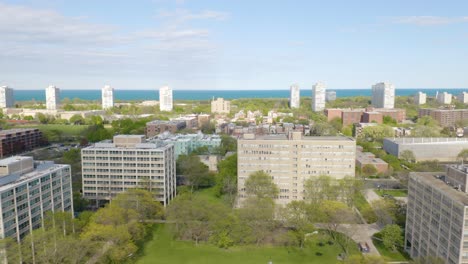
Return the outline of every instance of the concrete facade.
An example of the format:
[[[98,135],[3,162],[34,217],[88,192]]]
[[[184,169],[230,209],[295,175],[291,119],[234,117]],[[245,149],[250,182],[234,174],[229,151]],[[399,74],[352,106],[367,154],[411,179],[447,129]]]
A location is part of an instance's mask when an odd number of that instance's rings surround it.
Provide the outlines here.
[[[222,98],[218,98],[215,100],[211,101],[211,113],[228,114],[230,113],[230,101],[227,101]]]
[[[289,104],[290,108],[299,108],[300,106],[300,90],[299,85],[295,84],[293,85],[291,85],[290,90]]]
[[[158,144],[162,143],[167,144],[174,144],[175,158],[177,159],[179,155],[187,155],[191,153],[195,150],[201,147],[206,147],[210,151],[214,150],[221,145],[221,137],[218,135],[205,135],[201,133],[195,134],[171,134],[167,132],[161,134],[156,137],[149,139],[148,142]]]
[[[9,86],[1,86],[0,89],[0,108],[9,108],[14,107],[14,93],[13,89],[8,87]]]
[[[377,108],[390,108],[388,109],[394,108],[395,94],[395,87],[393,84],[385,82],[381,82],[376,84],[372,86],[372,105]]]
[[[414,101],[416,105],[419,105],[426,104],[427,98],[427,94],[422,92],[419,92],[414,95]]]
[[[452,94],[445,92],[440,92],[442,93],[438,93],[436,97],[437,102],[441,104],[451,104],[452,102]]]
[[[466,92],[462,92],[458,95],[457,100],[465,104],[467,104],[468,102],[468,93]]]
[[[355,177],[356,142],[352,138],[344,137],[305,137],[299,132],[293,132],[288,135],[280,135],[256,136],[252,134],[244,134],[243,138],[238,140],[238,191],[240,203],[246,198],[245,187],[244,189],[245,180],[254,172],[262,170],[271,175],[275,184],[277,184],[280,191],[279,195],[275,201],[279,204],[286,204],[292,201],[296,200],[300,201],[304,199],[304,184],[307,179],[314,178],[324,175],[339,179],[349,176]]]
[[[402,152],[406,150],[412,151],[417,161],[433,160],[446,161],[457,161],[457,156],[461,150],[468,149],[468,138],[386,138],[383,142],[383,149],[390,154],[400,158]]]
[[[171,144],[161,144],[149,143],[144,140],[144,135],[119,135],[114,137],[113,142],[108,141],[104,141],[82,149],[81,153],[82,161],[83,196],[99,205],[110,200],[118,194],[132,188],[144,188],[154,193],[155,200],[159,201],[165,206],[176,196],[176,180],[174,146]]]
[[[155,121],[151,121],[146,124],[145,133],[147,138],[150,138],[167,131],[173,134],[180,130],[181,130],[187,127],[187,123],[184,121],[175,121],[157,120],[153,120]]]
[[[326,87],[324,83],[319,82],[315,84],[314,84],[312,88],[312,111],[316,112],[323,111],[325,108],[326,101],[325,99]]]
[[[114,89],[109,85],[105,85],[102,89],[102,109],[109,109],[113,107],[114,105]]]
[[[405,248],[412,258],[423,256],[435,256],[441,258],[445,263],[456,264],[460,263],[464,264],[468,263],[468,197],[467,193],[454,188],[443,173],[426,173],[412,172],[409,177],[408,188],[408,196],[407,213],[405,233]]]
[[[162,86],[159,91],[160,111],[172,111],[173,109],[173,92],[171,88],[167,86]]]
[[[42,227],[44,215],[49,211],[67,211],[73,214],[72,184],[70,166],[57,164],[52,161],[35,161],[30,157],[15,156],[0,161],[0,239],[9,237],[19,241],[33,230]]]
[[[54,86],[48,86],[45,91],[46,95],[46,109],[49,110],[57,110],[60,100],[60,89]]]

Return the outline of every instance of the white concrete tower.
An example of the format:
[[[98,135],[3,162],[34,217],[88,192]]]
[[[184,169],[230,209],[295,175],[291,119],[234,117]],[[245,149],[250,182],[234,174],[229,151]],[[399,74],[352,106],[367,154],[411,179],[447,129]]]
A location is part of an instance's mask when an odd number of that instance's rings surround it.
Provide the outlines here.
[[[0,108],[9,108],[14,106],[14,100],[13,93],[13,89],[8,87],[9,86],[4,86],[0,87]]]
[[[113,107],[114,105],[114,89],[109,85],[105,85],[102,89],[102,109],[109,109]]]
[[[322,111],[325,109],[326,97],[326,85],[321,82],[317,82],[319,83],[314,84],[312,88],[312,110],[315,112]]]
[[[47,110],[57,110],[59,103],[60,92],[59,88],[56,87],[51,85],[52,86],[47,87],[46,90],[46,106]]]
[[[173,93],[171,88],[167,86],[162,86],[159,91],[160,111],[172,111],[173,109]]]
[[[300,106],[300,89],[298,84],[294,84],[290,86],[290,93],[289,104],[290,108],[299,108]]]
[[[427,98],[427,94],[422,92],[419,92],[415,94],[414,98],[415,104],[419,105],[426,104]]]
[[[383,108],[392,109],[394,108],[395,96],[395,86],[392,84],[388,82],[382,82],[376,84],[372,86],[372,105],[377,108]]]

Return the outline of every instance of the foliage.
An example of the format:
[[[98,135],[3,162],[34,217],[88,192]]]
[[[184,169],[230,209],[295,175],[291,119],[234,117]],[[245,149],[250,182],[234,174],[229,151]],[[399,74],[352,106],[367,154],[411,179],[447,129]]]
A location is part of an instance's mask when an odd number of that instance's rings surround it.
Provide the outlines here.
[[[397,125],[397,121],[390,116],[385,115],[384,117],[383,115],[383,124],[391,126],[395,126]]]
[[[464,149],[460,151],[457,156],[457,159],[463,161],[461,162],[466,162],[468,158],[468,149]]]
[[[373,223],[377,221],[377,217],[373,209],[362,194],[360,192],[356,194],[354,199],[356,208],[359,210],[362,216],[366,221],[368,224]]]
[[[306,235],[314,230],[314,224],[313,226],[314,217],[312,209],[314,207],[303,201],[292,201],[283,208],[280,213],[284,222],[283,225],[291,229],[293,236],[298,243],[301,248],[305,246]]]
[[[380,256],[372,255],[353,255],[349,257],[343,262],[346,264],[384,264],[386,263],[384,259]]]
[[[362,167],[361,172],[362,174],[367,177],[372,176],[376,174],[377,174],[378,170],[377,169],[374,165],[370,164],[366,164]]]
[[[333,124],[326,122],[316,122],[311,128],[311,135],[318,136],[329,136],[336,135],[338,131],[334,125],[333,127]]]
[[[351,177],[346,177],[342,179],[338,180],[334,179],[329,176],[321,176],[315,179],[313,178],[308,179],[305,183],[305,188],[304,186],[306,201],[314,204],[318,204],[326,200],[335,201],[339,200],[342,201],[349,206],[353,206],[355,194],[359,192],[362,188],[362,181],[355,179]]]
[[[273,181],[271,176],[267,173],[263,171],[258,171],[249,175],[245,182],[245,187],[247,195],[255,197],[262,199],[265,198],[269,198],[274,199],[278,195],[279,191],[277,185]]]
[[[406,206],[401,202],[394,199],[388,198],[382,198],[384,199],[377,200],[372,202],[372,206],[377,216],[378,221],[381,225],[398,224],[404,228],[405,223],[406,213]]]
[[[394,251],[398,250],[396,249],[403,246],[403,241],[404,239],[402,233],[402,229],[397,225],[393,224],[391,225],[386,225],[381,231],[382,241],[385,247]]]
[[[442,258],[434,256],[420,256],[422,257],[418,257],[409,262],[411,264],[429,264],[427,263],[434,264],[442,264],[446,263]]]
[[[176,169],[178,175],[183,175],[187,185],[190,186],[192,192],[197,189],[209,187],[215,185],[215,178],[213,174],[209,172],[208,167],[200,161],[199,157],[192,153],[193,154],[187,155],[180,155],[177,160]]]
[[[392,128],[392,127],[385,125],[375,125],[377,126],[372,126],[364,127],[361,134],[360,133],[359,137],[368,141],[381,141],[384,139],[382,138],[392,137],[394,136],[394,132]]]
[[[228,201],[229,204],[233,205],[236,197],[237,191],[237,154],[234,154],[219,162],[218,165],[218,172],[216,176],[216,188],[218,197],[224,195]]]
[[[403,160],[407,162],[412,163],[416,161],[416,158],[414,154],[411,150],[405,150],[400,153],[400,158]]]
[[[85,136],[89,142],[96,142],[112,138],[112,136],[110,132],[107,129],[106,130],[102,124],[100,125],[95,125],[89,126],[89,127],[85,133]]]

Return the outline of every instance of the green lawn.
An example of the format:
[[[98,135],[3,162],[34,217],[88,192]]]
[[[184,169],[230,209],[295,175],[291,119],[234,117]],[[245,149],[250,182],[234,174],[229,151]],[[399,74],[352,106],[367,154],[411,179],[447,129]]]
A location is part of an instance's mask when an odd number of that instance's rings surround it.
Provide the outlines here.
[[[357,193],[354,198],[354,202],[355,206],[359,211],[368,224],[369,224],[373,223],[377,221],[377,216],[376,216],[374,211],[363,195],[362,193]]]
[[[62,132],[64,136],[81,136],[85,130],[90,126],[86,125],[72,125],[52,124],[40,124],[36,125],[16,126],[14,127],[18,128],[36,128],[40,129],[44,134],[53,130],[57,130]]]
[[[381,255],[383,256],[385,261],[405,261],[410,260],[410,257],[404,252],[400,250],[399,250],[395,252],[391,250],[386,248],[381,241],[374,238],[373,237],[373,242],[375,246],[378,250]]]
[[[228,249],[221,249],[209,244],[202,244],[196,245],[192,242],[182,241],[175,241],[170,234],[165,225],[155,225],[153,232],[153,239],[146,244],[140,257],[136,263],[141,264],[166,264],[179,263],[186,264],[217,264],[221,263],[226,264],[260,264],[266,264],[271,260],[274,264],[293,263],[339,263],[336,257],[341,251],[337,245],[330,245],[326,244],[327,239],[326,235],[318,234],[310,240],[304,249],[285,247],[262,246],[258,247],[254,246],[239,246]],[[325,242],[324,246],[318,246],[318,242]],[[352,252],[357,254],[357,248]]]
[[[395,189],[390,189],[392,190],[386,189],[388,190],[375,190],[375,191],[378,195],[383,196],[385,194],[392,195],[390,196],[397,197],[407,197],[408,193],[407,190]]]

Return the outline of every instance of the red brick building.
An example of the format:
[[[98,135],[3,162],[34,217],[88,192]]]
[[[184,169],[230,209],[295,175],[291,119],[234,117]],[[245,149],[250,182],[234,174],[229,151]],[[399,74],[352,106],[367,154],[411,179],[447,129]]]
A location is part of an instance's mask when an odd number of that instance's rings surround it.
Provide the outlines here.
[[[362,123],[377,123],[379,124],[383,123],[383,116],[381,113],[377,112],[364,112],[362,116]]]
[[[25,151],[30,150],[43,145],[48,142],[43,138],[42,132],[37,129],[31,128],[33,129],[20,129],[0,130],[0,157],[2,158],[6,156],[17,154]]]

